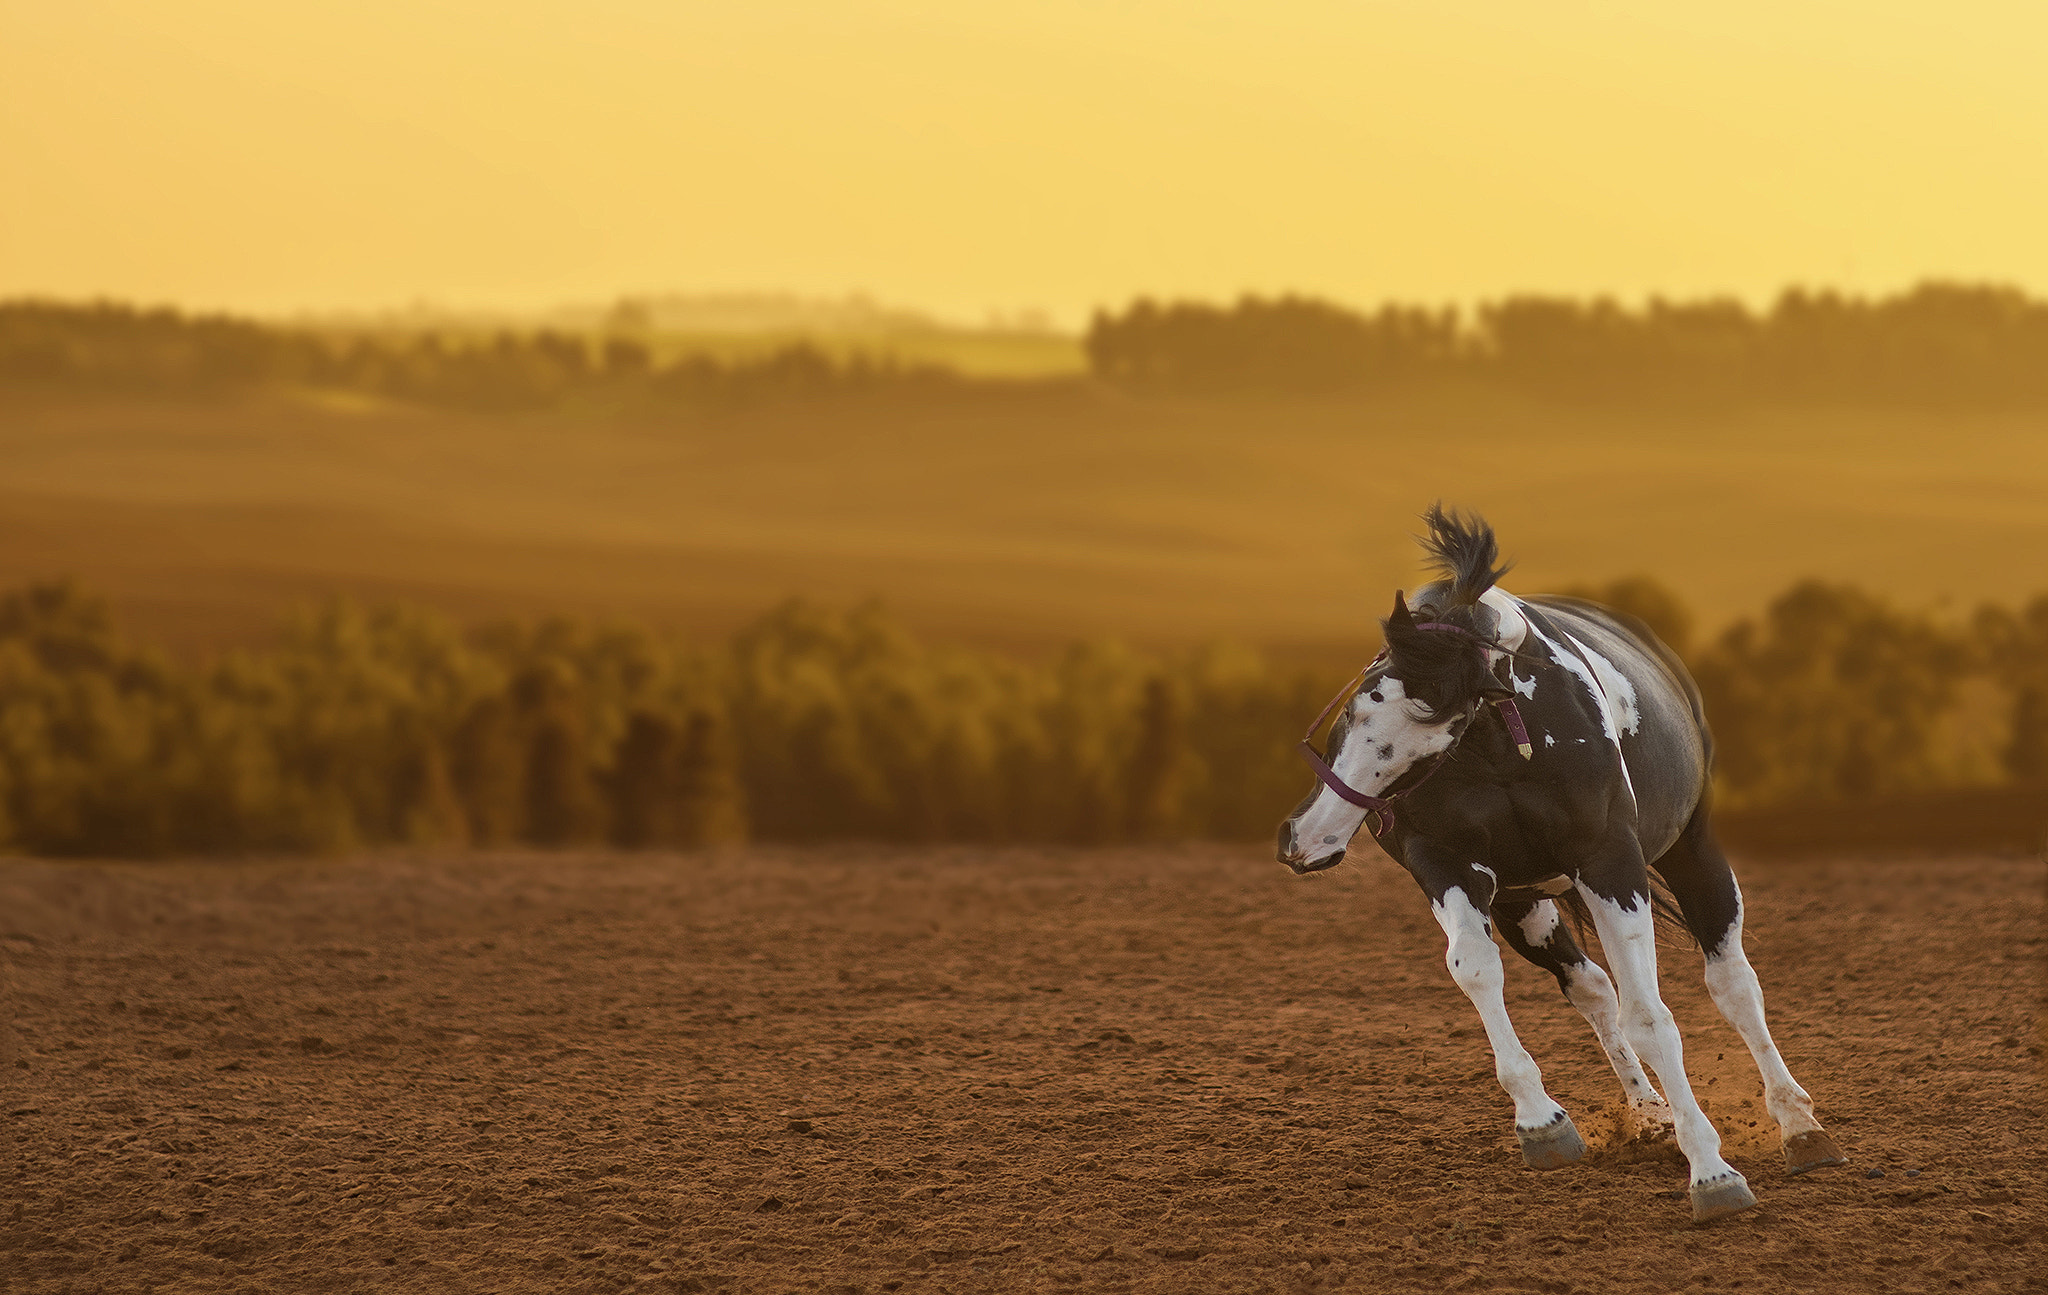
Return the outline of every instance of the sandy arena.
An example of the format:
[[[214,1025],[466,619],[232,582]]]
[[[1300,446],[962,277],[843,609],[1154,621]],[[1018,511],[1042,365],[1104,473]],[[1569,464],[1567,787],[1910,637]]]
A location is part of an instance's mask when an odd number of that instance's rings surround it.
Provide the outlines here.
[[[1783,1052],[1854,1163],[1788,1181],[1748,1055],[1705,998],[1696,950],[1663,950],[1664,989],[1685,1033],[1687,1066],[1762,1208],[1708,1228],[1690,1226],[1682,1162],[1613,1137],[1619,1090],[1588,1029],[1544,974],[1509,956],[1509,1007],[1555,1094],[1595,1145],[1586,1162],[1546,1175],[1523,1167],[1475,1015],[1444,972],[1441,938],[1412,882],[1375,854],[1313,879],[1292,878],[1255,846],[1108,851],[826,848],[687,857],[461,857],[306,863],[135,865],[0,864],[0,940],[14,1031],[7,1043],[0,1291],[252,1291],[1266,1291],[2006,1291],[2048,1289],[2042,1064],[2043,866],[2021,859],[1738,864],[1749,900],[1749,942]]]

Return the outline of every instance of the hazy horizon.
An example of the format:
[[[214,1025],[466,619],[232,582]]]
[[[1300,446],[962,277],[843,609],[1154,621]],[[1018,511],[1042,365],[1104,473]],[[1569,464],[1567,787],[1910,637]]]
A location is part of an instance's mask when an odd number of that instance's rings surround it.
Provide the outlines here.
[[[8,7],[0,76],[0,296],[112,297],[263,314],[379,310],[423,300],[457,310],[531,312],[680,284],[704,292],[780,291],[832,299],[858,292],[956,322],[1038,309],[1071,328],[1091,309],[1144,295],[1209,298],[1294,291],[1350,302],[1462,302],[1515,292],[1760,298],[1802,281],[1872,295],[1933,278],[2048,288],[2048,185],[2022,160],[2048,153],[2047,12],[2015,5],[1786,7],[1749,0],[1696,13],[1594,2],[1567,10],[1290,0],[1278,6],[1059,3],[962,9],[921,0],[771,0],[741,8],[622,1],[574,11],[554,0],[421,9],[384,0],[329,12],[215,0],[165,10],[131,0]]]
[[[1795,279],[1749,294],[1733,291],[1598,293],[1495,291],[1458,299],[1398,298],[1351,299],[1305,289],[1253,290],[1231,294],[1145,294],[1091,304],[1072,319],[1033,307],[952,314],[886,295],[862,291],[833,294],[771,289],[625,291],[614,295],[495,305],[419,297],[357,307],[244,308],[165,298],[0,291],[0,303],[41,302],[70,306],[102,304],[143,311],[167,309],[188,317],[235,317],[274,327],[412,328],[424,330],[473,327],[602,329],[614,326],[622,312],[642,309],[653,315],[652,328],[689,333],[858,335],[928,331],[1038,334],[1070,340],[1081,340],[1095,317],[1125,310],[1141,301],[1226,308],[1244,300],[1305,300],[1368,316],[1384,308],[1448,311],[1464,326],[1476,326],[1485,307],[1519,299],[1544,299],[1578,304],[1612,303],[1631,313],[1654,305],[1733,302],[1754,315],[1767,315],[1788,294],[1797,293],[1862,302],[1893,301],[1929,286],[2012,290],[2032,299],[2048,296],[2011,277],[1954,278],[1928,274],[1890,289],[1854,289],[1819,278]]]

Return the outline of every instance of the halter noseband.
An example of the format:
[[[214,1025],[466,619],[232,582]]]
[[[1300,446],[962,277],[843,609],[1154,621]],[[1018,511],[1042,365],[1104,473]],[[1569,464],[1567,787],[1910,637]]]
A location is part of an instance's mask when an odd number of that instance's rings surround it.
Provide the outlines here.
[[[1361,686],[1373,668],[1390,655],[1384,647],[1370,663],[1327,704],[1312,723],[1297,749],[1322,783],[1346,801],[1367,810],[1367,825],[1377,840],[1393,827],[1395,802],[1413,793],[1431,778],[1462,742],[1463,733],[1434,757],[1422,777],[1401,790],[1384,797],[1372,796],[1349,786],[1314,747],[1313,737],[1332,713]],[[1512,696],[1493,700],[1523,759],[1533,758],[1533,745]],[[1492,652],[1499,652],[1511,658],[1537,660],[1541,659],[1504,647],[1460,626],[1435,621],[1418,623],[1414,628],[1452,633]],[[1468,720],[1477,710],[1479,702],[1467,714]]]

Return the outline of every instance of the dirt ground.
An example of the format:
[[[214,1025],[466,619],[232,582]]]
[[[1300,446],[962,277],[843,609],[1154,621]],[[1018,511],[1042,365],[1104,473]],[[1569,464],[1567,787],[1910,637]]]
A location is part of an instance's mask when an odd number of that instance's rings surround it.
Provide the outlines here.
[[[717,856],[407,858],[314,863],[131,865],[0,864],[0,930],[14,1030],[4,1068],[8,1138],[0,1213],[0,1291],[35,1291],[1199,1291],[2004,1291],[2048,1288],[2042,1065],[2043,866],[1990,857],[1746,865],[1750,942],[1782,1049],[1854,1163],[1788,1181],[1747,1055],[1705,999],[1694,950],[1665,950],[1665,992],[1686,1034],[1688,1067],[1763,1208],[1709,1227],[1690,1226],[1681,1164],[1611,1144],[1618,1089],[1588,1030],[1543,974],[1509,957],[1509,1005],[1551,1088],[1596,1146],[1586,1162],[1546,1175],[1522,1167],[1476,1017],[1444,973],[1440,936],[1413,886],[1382,858],[1296,879],[1251,846],[1113,851],[762,849]]]

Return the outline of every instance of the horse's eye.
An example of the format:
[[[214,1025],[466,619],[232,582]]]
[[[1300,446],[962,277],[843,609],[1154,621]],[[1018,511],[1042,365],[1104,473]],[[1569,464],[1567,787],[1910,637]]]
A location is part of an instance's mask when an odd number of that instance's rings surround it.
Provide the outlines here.
[[[1384,701],[1384,696],[1379,690],[1373,690],[1368,695],[1369,699],[1375,703],[1380,703]]]

